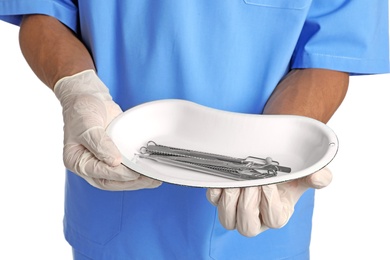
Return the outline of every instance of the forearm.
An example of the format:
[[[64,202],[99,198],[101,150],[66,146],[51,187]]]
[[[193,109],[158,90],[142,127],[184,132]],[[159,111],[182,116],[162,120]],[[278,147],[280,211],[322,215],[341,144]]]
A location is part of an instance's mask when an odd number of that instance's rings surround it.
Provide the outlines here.
[[[43,15],[26,15],[21,23],[19,40],[22,52],[26,60],[34,72],[42,82],[51,88],[53,88],[56,82],[64,76],[68,76],[87,69],[94,69],[94,63],[88,51],[81,41],[76,37],[72,31],[55,18]]]
[[[328,70],[318,69],[302,69],[291,71],[277,86],[267,103],[264,109],[264,114],[288,114],[305,116],[313,118],[323,122],[327,123],[342,102],[347,92],[349,81],[349,75],[346,73]]]

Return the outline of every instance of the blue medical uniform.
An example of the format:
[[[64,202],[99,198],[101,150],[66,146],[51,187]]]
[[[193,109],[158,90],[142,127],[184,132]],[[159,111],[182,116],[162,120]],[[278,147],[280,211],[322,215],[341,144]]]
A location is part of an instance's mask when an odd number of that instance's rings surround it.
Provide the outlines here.
[[[32,1],[16,0],[1,0],[0,5],[0,18],[18,25],[22,14],[39,13],[54,16],[78,34],[92,54],[100,77],[109,88],[114,99],[124,110],[147,101],[170,98],[187,99],[213,108],[246,113],[261,113],[266,102],[277,84],[288,71],[295,68],[322,68],[343,71],[353,74],[383,73],[389,71],[387,0],[329,0],[157,0],[108,1],[104,0],[36,0]],[[238,232],[225,230],[219,223],[216,209],[206,200],[205,189],[164,184],[157,189],[120,192],[103,191],[95,188],[73,173],[67,171],[64,231],[67,240],[75,250],[93,259],[309,259],[309,251],[314,195],[312,190],[307,191],[296,206],[294,215],[286,226],[280,229],[269,230],[253,238],[242,237]]]

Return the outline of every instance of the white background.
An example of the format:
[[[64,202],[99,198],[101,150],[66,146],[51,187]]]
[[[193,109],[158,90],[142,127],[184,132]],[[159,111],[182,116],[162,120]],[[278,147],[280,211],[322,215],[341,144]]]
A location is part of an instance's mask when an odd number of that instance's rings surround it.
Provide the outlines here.
[[[0,171],[1,175],[0,202],[1,211],[0,216],[0,259],[29,259],[52,260],[71,259],[71,249],[63,238],[62,227],[64,188],[64,170],[62,162],[62,119],[60,106],[53,93],[38,80],[26,63],[20,52],[18,42],[18,27],[0,22],[0,138]],[[352,77],[348,94],[344,102],[328,124],[337,133],[340,143],[340,149],[335,159],[329,166],[335,176],[331,186],[317,192],[311,251],[313,260],[345,259],[390,259],[389,241],[390,227],[389,199],[390,151],[390,126],[389,122],[390,102],[390,74],[385,75]]]

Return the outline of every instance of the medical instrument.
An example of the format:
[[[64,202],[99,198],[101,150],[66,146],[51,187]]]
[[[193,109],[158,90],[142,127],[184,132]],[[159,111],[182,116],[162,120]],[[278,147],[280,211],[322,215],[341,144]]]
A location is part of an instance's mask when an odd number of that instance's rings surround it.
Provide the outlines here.
[[[223,155],[197,151],[161,145],[160,145],[153,141],[149,141],[146,146],[141,147],[139,157],[153,160],[157,162],[210,174],[235,180],[245,180],[262,179],[277,176],[278,171],[287,173],[291,173],[291,168],[279,165],[278,161],[273,161],[272,158],[268,157],[264,159],[252,156],[249,156],[245,158],[239,158]]]

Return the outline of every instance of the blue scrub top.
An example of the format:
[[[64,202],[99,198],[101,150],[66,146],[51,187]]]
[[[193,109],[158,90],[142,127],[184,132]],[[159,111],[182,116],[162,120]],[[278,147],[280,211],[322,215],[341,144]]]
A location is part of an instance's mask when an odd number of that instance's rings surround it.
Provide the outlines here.
[[[0,19],[18,24],[22,14],[39,13],[54,16],[78,34],[92,53],[99,76],[108,87],[114,99],[124,110],[147,101],[169,98],[177,98],[189,100],[215,108],[244,113],[261,113],[266,102],[277,84],[288,71],[294,68],[322,68],[349,72],[353,74],[383,73],[389,71],[387,0],[362,0],[358,1],[340,0],[327,1],[313,0],[190,0],[186,1],[162,0],[109,1],[97,0],[37,0],[33,1],[15,0],[2,0],[0,4]],[[281,229],[269,230],[253,238],[246,238],[234,231],[227,231],[219,223],[216,209],[206,200],[205,189],[164,184],[157,189],[122,192],[112,192],[96,189],[71,172],[67,172],[64,230],[67,241],[77,250],[94,259],[308,259],[314,198],[314,191],[306,192],[296,206],[294,214],[288,224]]]

